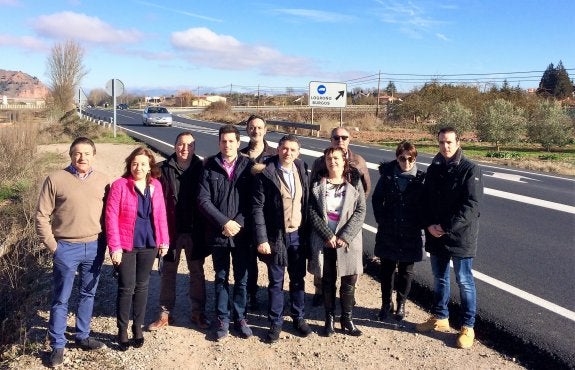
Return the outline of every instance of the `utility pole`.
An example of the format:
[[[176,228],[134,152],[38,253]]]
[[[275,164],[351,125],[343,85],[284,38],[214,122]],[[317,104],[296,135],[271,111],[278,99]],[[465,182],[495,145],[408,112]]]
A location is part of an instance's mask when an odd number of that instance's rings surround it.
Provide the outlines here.
[[[258,83],[258,89],[257,100],[257,104],[256,111],[259,111],[260,99],[260,86]]]
[[[376,118],[377,118],[379,113],[380,97],[380,84],[381,76],[381,72],[379,69],[378,78],[377,96],[376,114]]]

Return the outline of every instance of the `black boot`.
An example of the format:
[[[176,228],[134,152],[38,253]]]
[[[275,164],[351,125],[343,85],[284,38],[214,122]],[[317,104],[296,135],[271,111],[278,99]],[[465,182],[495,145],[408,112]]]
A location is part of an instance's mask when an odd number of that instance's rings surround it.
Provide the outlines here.
[[[394,309],[393,304],[390,300],[389,302],[384,302],[378,315],[378,320],[383,321],[389,319],[393,313]]]
[[[335,334],[334,326],[335,316],[335,287],[330,284],[326,284],[325,281],[322,285],[322,294],[324,303],[325,311],[325,323],[323,332],[324,336],[329,337]]]
[[[134,325],[132,326],[133,340],[133,344],[135,348],[140,348],[143,346],[144,342],[144,338],[142,329],[142,325]]]
[[[397,305],[397,309],[395,315],[395,319],[399,321],[403,320],[405,316],[405,301],[398,301]]]
[[[323,333],[324,336],[329,337],[335,334],[334,325],[334,312],[332,311],[330,312],[326,310],[325,317],[325,321]]]
[[[352,336],[361,336],[362,332],[355,326],[352,320],[352,312],[355,300],[354,294],[355,292],[355,286],[351,285],[344,285],[343,282],[340,290],[341,316],[340,321],[343,332]]]
[[[129,342],[128,337],[127,328],[123,328],[119,327],[118,330],[118,340],[119,350],[122,351],[127,351],[129,347]]]

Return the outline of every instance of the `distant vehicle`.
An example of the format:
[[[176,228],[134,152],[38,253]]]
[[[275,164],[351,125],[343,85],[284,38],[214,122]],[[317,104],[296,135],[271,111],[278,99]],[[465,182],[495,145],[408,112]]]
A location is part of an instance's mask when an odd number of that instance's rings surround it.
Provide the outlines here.
[[[168,126],[168,127],[172,126],[172,114],[165,107],[157,106],[149,106],[144,109],[143,116],[143,125],[157,125]]]
[[[118,104],[116,108],[121,110],[128,109],[128,104],[122,103],[120,104]]]

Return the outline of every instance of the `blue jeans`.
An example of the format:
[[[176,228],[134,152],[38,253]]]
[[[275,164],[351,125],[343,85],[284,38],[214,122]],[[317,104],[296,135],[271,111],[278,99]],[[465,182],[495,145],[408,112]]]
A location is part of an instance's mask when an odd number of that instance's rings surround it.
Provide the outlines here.
[[[454,271],[460,294],[461,308],[462,325],[468,327],[474,327],[476,312],[476,292],[472,268],[473,258],[442,257],[431,254],[431,264],[434,277],[434,299],[432,312],[436,318],[441,319],[449,318],[448,304],[450,297],[450,260],[453,260]]]
[[[304,307],[305,287],[304,280],[306,273],[306,256],[300,247],[298,231],[286,234],[286,238],[288,261],[288,265],[287,269],[289,278],[289,288],[292,318],[296,319],[304,317]],[[283,290],[285,273],[285,267],[272,263],[267,263],[269,280],[268,291],[269,303],[268,318],[271,323],[281,326],[283,322],[284,298]]]
[[[215,275],[215,282],[216,316],[223,322],[229,323],[230,319],[230,305],[232,308],[232,312],[233,318],[236,322],[245,319],[247,296],[247,290],[246,290],[248,270],[249,250],[240,246],[237,242],[235,247],[213,247],[212,258]],[[233,294],[230,300],[229,276],[230,270],[230,261],[233,265],[234,283]]]
[[[89,337],[93,309],[93,305],[105,252],[105,248],[99,247],[97,241],[82,243],[73,243],[61,240],[57,244],[57,249],[53,256],[53,295],[48,326],[48,331],[52,348],[64,348],[66,343],[65,333],[67,325],[68,303],[72,290],[76,273],[78,270],[79,282],[79,296],[76,317],[76,330],[75,339],[80,340]]]

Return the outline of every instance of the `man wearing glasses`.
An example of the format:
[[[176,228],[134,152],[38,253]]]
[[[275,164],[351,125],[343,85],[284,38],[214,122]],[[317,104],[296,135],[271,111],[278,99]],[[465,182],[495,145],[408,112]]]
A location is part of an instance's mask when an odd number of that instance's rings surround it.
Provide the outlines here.
[[[342,127],[337,127],[332,130],[330,139],[331,143],[331,147],[335,148],[340,147],[346,153],[346,157],[350,166],[351,167],[359,172],[366,199],[368,197],[371,187],[371,182],[366,162],[364,158],[358,154],[354,153],[349,149],[349,145],[351,136],[348,130]],[[327,171],[323,155],[313,162],[310,178],[311,182],[317,181],[318,177],[324,175]],[[315,295],[314,295],[312,304],[315,307],[319,306],[323,304],[321,281],[321,276],[314,276]]]

